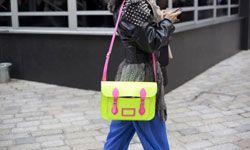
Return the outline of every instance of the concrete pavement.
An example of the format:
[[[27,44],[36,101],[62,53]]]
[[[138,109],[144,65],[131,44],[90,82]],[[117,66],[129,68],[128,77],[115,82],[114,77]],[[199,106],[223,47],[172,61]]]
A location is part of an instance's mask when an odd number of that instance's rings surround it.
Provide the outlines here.
[[[106,136],[108,132],[109,122],[104,120],[100,116],[99,108],[100,92],[94,91],[77,89],[47,84],[13,79],[9,84],[0,84],[0,150],[27,150],[31,149],[56,150],[75,150],[102,149]],[[187,149],[208,150],[235,150],[239,149],[244,150],[250,149],[250,51],[243,51],[225,60],[169,93],[166,96],[168,111],[167,131],[170,144],[172,150],[183,150]],[[139,139],[136,135],[131,142],[129,150],[138,150],[142,149]]]

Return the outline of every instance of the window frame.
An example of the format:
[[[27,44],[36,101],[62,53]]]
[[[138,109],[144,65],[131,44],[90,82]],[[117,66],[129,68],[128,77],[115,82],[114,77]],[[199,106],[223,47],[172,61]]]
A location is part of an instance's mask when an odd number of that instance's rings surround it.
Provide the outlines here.
[[[111,35],[113,31],[113,27],[78,27],[78,23],[77,16],[107,16],[113,14],[106,10],[77,10],[77,0],[67,0],[68,11],[55,11],[41,12],[37,11],[23,12],[18,12],[18,0],[10,0],[10,6],[11,12],[0,12],[0,16],[11,16],[12,26],[7,27],[3,26],[0,27],[0,33],[6,32],[25,33],[46,33],[71,34],[69,33],[76,34],[82,34],[103,35]],[[183,12],[194,11],[194,17],[193,15],[194,20],[180,23],[176,24],[176,27],[181,29],[187,26],[195,26],[197,27],[202,26],[206,26],[210,25],[214,23],[218,23],[230,20],[239,19],[240,5],[240,0],[238,4],[231,4],[231,0],[228,0],[228,5],[217,5],[217,0],[213,0],[213,5],[202,6],[198,6],[198,0],[194,0],[194,6],[188,7],[182,7]],[[68,16],[68,27],[20,27],[18,19],[19,16]],[[203,19],[198,20],[198,12],[201,10],[209,10],[213,8],[213,17],[209,18]],[[228,8],[228,14],[224,16],[218,17],[216,16],[217,10],[221,8]],[[235,8],[238,7],[239,11],[237,14],[231,14],[231,8]],[[173,8],[173,0],[168,0],[168,8],[171,9]]]

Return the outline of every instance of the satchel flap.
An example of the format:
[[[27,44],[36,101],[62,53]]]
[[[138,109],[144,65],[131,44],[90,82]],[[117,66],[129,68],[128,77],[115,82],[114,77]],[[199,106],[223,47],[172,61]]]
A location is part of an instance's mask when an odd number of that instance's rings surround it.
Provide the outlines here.
[[[115,81],[101,81],[101,93],[107,97],[113,97],[113,91],[116,87],[119,91],[119,97],[124,96],[131,96],[140,97],[140,91],[143,87],[146,91],[146,97],[152,97],[156,95],[157,91],[157,83],[155,82],[133,82]]]

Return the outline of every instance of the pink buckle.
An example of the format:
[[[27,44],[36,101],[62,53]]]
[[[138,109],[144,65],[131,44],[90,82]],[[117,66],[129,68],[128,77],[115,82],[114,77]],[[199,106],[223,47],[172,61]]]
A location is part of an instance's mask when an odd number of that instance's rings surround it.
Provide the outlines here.
[[[117,101],[118,101],[119,93],[119,91],[116,87],[113,91],[114,102],[113,103],[112,112],[115,116],[118,112]]]
[[[143,87],[140,92],[140,96],[141,100],[139,111],[140,115],[143,115],[145,113],[145,109],[144,104],[146,95],[146,91]]]

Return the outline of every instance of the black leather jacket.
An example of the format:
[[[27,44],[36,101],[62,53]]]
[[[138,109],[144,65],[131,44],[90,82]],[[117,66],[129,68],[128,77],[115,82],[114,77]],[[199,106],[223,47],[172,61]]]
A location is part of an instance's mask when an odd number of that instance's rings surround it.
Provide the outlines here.
[[[125,57],[127,62],[132,63],[139,63],[146,62],[150,59],[153,59],[151,54],[154,50],[156,52],[156,56],[161,65],[161,60],[159,60],[161,53],[163,53],[167,54],[168,48],[167,50],[167,46],[169,42],[169,38],[174,31],[175,27],[172,22],[168,19],[164,19],[157,23],[153,21],[147,22],[144,23],[142,27],[136,26],[128,22],[122,17],[121,17],[118,29],[118,32],[121,40],[126,49],[126,55]],[[115,23],[117,21],[118,13],[119,9],[117,9],[114,13],[114,19]],[[163,58],[168,60],[168,57]],[[165,47],[164,50],[160,48]],[[163,62],[165,61],[164,59]]]

